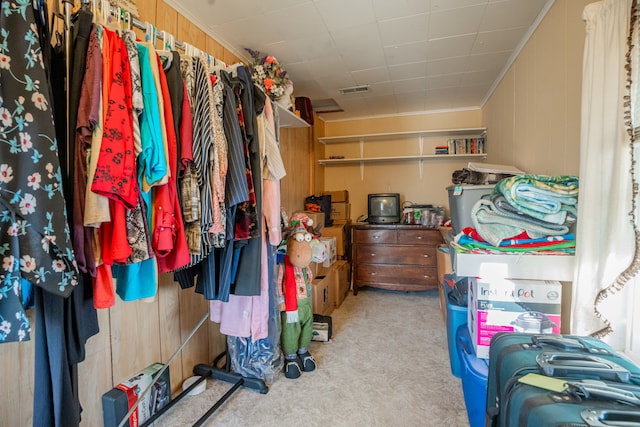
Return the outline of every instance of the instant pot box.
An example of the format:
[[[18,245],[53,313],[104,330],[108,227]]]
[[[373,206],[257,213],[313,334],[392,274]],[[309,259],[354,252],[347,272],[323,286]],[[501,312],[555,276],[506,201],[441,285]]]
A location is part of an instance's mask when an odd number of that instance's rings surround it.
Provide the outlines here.
[[[482,358],[489,358],[489,346],[491,337],[498,332],[553,333],[560,333],[561,323],[561,285],[560,281],[493,279],[469,278],[468,305],[468,315],[467,322],[471,338],[477,357]]]

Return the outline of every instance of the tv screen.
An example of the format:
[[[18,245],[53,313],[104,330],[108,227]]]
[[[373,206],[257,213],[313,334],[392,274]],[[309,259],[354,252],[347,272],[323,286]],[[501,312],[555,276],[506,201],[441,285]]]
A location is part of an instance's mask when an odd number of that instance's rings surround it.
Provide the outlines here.
[[[400,223],[400,197],[398,193],[375,193],[368,195],[368,222],[373,224]]]

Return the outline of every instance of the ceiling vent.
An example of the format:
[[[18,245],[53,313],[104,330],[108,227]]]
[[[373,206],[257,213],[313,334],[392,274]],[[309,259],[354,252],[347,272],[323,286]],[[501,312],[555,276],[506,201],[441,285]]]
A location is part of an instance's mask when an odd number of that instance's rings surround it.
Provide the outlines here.
[[[369,86],[367,85],[363,85],[361,86],[357,86],[339,89],[340,93],[344,95],[350,94],[361,93],[365,93],[369,91]]]

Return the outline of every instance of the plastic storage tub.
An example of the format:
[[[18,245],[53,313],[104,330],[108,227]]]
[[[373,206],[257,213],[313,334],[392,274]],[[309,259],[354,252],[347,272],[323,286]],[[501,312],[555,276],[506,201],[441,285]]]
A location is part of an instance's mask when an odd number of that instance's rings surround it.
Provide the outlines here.
[[[471,216],[471,211],[476,202],[481,199],[483,195],[487,195],[491,193],[495,185],[454,185],[447,187],[452,230],[454,234],[458,234],[466,227],[472,227]]]
[[[456,332],[460,325],[467,325],[467,306],[460,305],[454,302],[449,296],[453,289],[452,287],[447,284],[446,279],[443,285],[444,289],[446,305],[446,324],[447,340],[449,355],[451,369],[451,373],[456,377],[460,378],[462,373],[461,365],[459,357],[457,353]]]
[[[484,427],[485,423],[487,385],[488,375],[488,360],[477,358],[474,351],[467,325],[466,324],[459,326],[456,335],[457,350],[461,366],[461,379],[464,398],[466,408],[470,427]]]

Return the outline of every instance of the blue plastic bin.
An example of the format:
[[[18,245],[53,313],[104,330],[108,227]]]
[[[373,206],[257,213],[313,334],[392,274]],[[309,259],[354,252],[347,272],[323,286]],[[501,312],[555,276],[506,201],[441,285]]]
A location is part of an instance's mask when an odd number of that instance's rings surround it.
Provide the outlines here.
[[[446,305],[446,322],[447,340],[451,370],[451,373],[456,377],[460,378],[462,373],[461,366],[456,347],[456,332],[459,326],[467,323],[467,306],[463,306],[453,303],[449,297],[449,293],[453,290],[447,283],[444,284]]]
[[[485,423],[487,385],[488,373],[488,360],[476,357],[467,325],[465,324],[459,327],[456,333],[457,350],[461,366],[461,378],[463,393],[469,421],[471,427],[484,427]]]

